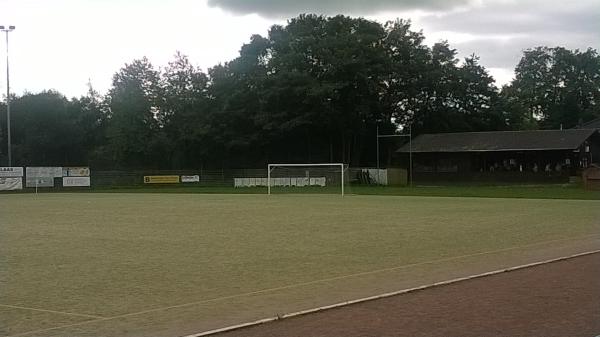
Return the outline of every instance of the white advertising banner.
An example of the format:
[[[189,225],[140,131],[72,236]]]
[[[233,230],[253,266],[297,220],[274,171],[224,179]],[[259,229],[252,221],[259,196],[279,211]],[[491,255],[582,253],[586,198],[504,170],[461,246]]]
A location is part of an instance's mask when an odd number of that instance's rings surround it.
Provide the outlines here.
[[[32,178],[36,177],[39,178],[50,177],[54,178],[58,178],[63,176],[63,171],[62,167],[27,167],[26,170],[26,176]]]
[[[62,176],[65,177],[89,177],[90,175],[90,171],[89,167],[63,167],[62,172]]]
[[[309,178],[305,177],[281,177],[277,178],[271,178],[271,186],[282,187],[294,186],[296,187],[319,186],[323,187],[326,186],[326,177],[313,177]],[[234,186],[238,188],[245,187],[258,187],[263,186],[263,187],[268,185],[268,178],[234,178]]]
[[[30,188],[39,187],[54,187],[54,178],[52,177],[43,177],[27,176],[26,179],[26,187]]]
[[[194,176],[181,176],[181,182],[184,183],[199,183],[200,181],[200,176],[196,175],[192,175]]]
[[[324,177],[320,177],[316,178],[310,178],[310,186],[316,186],[325,187],[326,185],[326,178]]]
[[[63,177],[63,187],[89,187],[91,186],[91,182],[90,177]]]
[[[23,177],[23,167],[0,167],[0,177]]]
[[[0,177],[0,191],[8,191],[19,190],[23,189],[22,178],[18,177]]]

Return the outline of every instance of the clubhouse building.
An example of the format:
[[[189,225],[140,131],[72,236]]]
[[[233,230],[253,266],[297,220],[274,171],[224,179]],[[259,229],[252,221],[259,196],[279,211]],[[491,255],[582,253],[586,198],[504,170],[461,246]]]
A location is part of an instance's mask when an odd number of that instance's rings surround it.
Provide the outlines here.
[[[417,183],[455,182],[487,182],[544,183],[553,182],[557,183],[568,182],[570,176],[580,176],[582,171],[595,163],[600,163],[600,134],[596,126],[589,123],[578,129],[557,130],[476,132],[429,134],[424,134],[413,139],[411,147],[408,143],[397,150],[403,166],[409,167],[409,153],[412,152],[413,179]]]

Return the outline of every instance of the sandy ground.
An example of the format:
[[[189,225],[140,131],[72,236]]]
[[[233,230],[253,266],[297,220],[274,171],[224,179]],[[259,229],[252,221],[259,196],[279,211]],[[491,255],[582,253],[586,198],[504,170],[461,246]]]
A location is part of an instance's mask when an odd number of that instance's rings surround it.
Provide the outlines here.
[[[347,337],[382,336],[431,336],[487,337],[498,336],[592,337],[600,335],[600,253],[586,256],[536,267],[458,283],[417,292],[364,303],[252,327],[218,335],[219,337],[298,336],[343,336]]]

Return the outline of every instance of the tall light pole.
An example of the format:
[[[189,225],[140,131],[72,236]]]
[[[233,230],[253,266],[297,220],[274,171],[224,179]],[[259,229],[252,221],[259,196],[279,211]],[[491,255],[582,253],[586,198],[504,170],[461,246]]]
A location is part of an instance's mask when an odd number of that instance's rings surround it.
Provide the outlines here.
[[[409,134],[402,134],[380,135],[379,132],[379,128],[377,123],[377,162],[378,176],[379,174],[379,170],[380,166],[379,161],[379,139],[382,138],[405,137],[409,138],[409,186],[413,185],[412,162],[412,126],[413,125],[409,124]]]
[[[379,123],[382,121],[379,119],[377,120],[376,121],[376,142],[377,164],[378,180],[378,184],[380,181],[379,173],[380,171],[380,157],[379,138]]]
[[[10,89],[9,56],[9,33],[15,29],[15,26],[10,26],[6,27],[0,25],[0,31],[5,32],[6,40],[6,72],[7,92],[7,96],[6,100],[7,106],[7,137],[8,159],[8,167],[12,166],[12,149],[11,142],[10,105]]]

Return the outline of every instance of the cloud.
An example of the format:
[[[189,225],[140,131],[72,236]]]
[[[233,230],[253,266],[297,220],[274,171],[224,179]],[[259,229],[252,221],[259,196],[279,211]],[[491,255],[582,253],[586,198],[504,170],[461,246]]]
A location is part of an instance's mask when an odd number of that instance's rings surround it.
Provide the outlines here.
[[[276,18],[289,18],[304,12],[331,15],[341,13],[350,15],[363,16],[382,22],[400,17],[413,20],[413,29],[423,29],[429,45],[441,40],[448,40],[453,48],[457,49],[461,58],[474,53],[480,56],[482,65],[494,69],[494,73],[502,73],[499,83],[504,83],[522,56],[524,50],[542,45],[553,47],[562,46],[572,49],[600,48],[600,0],[580,0],[567,3],[563,0],[369,0],[211,0],[207,0],[208,6],[217,7],[235,14],[247,14],[254,13],[263,17]]]
[[[561,46],[571,49],[586,49],[590,47],[598,49],[600,45],[600,0],[580,0],[566,3],[562,0],[528,0],[524,1],[508,0],[487,0],[464,10],[426,15],[415,20],[415,24],[424,31],[429,44],[441,40],[448,40],[453,48],[457,49],[461,58],[474,53],[481,57],[481,63],[488,68],[499,71],[503,69],[505,79],[508,72],[513,70],[522,56],[524,50],[538,46]]]
[[[431,17],[428,21],[428,27],[435,30],[446,29],[458,32],[497,34],[502,33],[529,33],[536,34],[559,33],[569,33],[596,34],[600,29],[600,1],[594,0],[580,0],[565,8],[561,1],[553,0],[531,0],[507,3],[498,1],[490,1],[480,6],[474,7],[464,11],[459,11]]]
[[[204,2],[196,0],[134,0],[128,1],[106,0],[0,0],[0,24],[16,24],[16,30],[10,34],[10,52],[11,92],[21,95],[25,90],[35,92],[53,88],[69,96],[78,96],[86,92],[88,80],[103,94],[110,88],[112,77],[123,65],[146,55],[155,66],[163,66],[172,60],[176,50],[189,56],[192,63],[205,69],[236,57],[242,44],[248,41],[252,34],[265,34],[274,22],[254,15],[235,17],[216,8],[208,8]],[[4,35],[0,34],[0,93],[6,92]]]
[[[448,10],[472,4],[475,0],[372,0],[368,1],[362,0],[208,0],[208,5],[238,14],[256,14],[266,17],[276,17],[278,18],[295,16],[302,13],[330,14],[352,14],[364,16],[381,12],[388,12],[413,10],[440,11]]]
[[[236,57],[240,47],[253,34],[265,35],[272,24],[284,24],[286,19],[304,12],[361,16],[383,22],[399,17],[413,20],[414,30],[423,29],[428,44],[447,39],[462,57],[475,53],[500,83],[506,83],[525,49],[541,45],[585,49],[589,47],[600,49],[600,0],[594,0],[349,0],[129,0],[0,0],[0,24],[13,24],[18,27],[11,35],[11,85],[14,93],[54,88],[69,95],[78,95],[85,92],[88,79],[104,93],[110,85],[111,77],[124,63],[145,55],[156,65],[165,65],[177,50],[189,55],[191,61],[205,69]],[[5,73],[0,72],[0,92],[5,92]],[[0,39],[0,56],[4,53],[4,41]],[[0,69],[5,69],[5,58],[0,58]],[[245,15],[253,12],[260,15]]]

